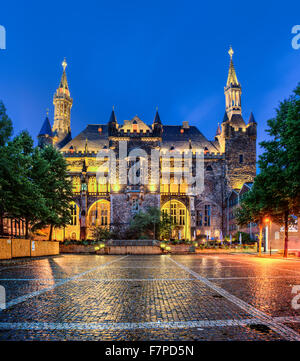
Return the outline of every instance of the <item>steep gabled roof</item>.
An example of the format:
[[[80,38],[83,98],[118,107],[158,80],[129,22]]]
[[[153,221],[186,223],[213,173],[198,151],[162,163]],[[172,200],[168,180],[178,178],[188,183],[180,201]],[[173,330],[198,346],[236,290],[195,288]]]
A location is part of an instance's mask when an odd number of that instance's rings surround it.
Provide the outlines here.
[[[80,151],[84,152],[87,142],[88,151],[93,151],[97,152],[105,146],[108,146],[108,124],[89,124],[85,129],[69,142],[60,150],[63,151],[69,151],[71,146],[76,151]]]
[[[162,142],[162,148],[168,148],[174,146],[178,149],[189,149],[191,143],[193,148],[200,148],[204,149],[207,148],[208,152],[219,152],[219,150],[215,143],[207,140],[205,136],[199,131],[197,127],[193,126],[189,126],[189,128],[182,129],[182,126],[172,125],[163,125]]]

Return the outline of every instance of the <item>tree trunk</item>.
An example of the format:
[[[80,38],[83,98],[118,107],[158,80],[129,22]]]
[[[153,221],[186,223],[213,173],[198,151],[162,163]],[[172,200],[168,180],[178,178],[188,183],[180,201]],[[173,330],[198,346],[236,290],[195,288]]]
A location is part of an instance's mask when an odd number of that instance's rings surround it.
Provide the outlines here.
[[[259,250],[258,250],[259,252],[259,256],[261,256],[262,240],[262,233],[263,227],[262,218],[259,223],[259,248],[258,246]]]
[[[288,254],[288,221],[289,213],[287,210],[284,215],[284,225],[285,231],[284,248],[284,257],[287,258]]]
[[[3,215],[1,212],[0,219],[0,235],[3,235],[4,233],[4,224],[3,219]]]
[[[52,224],[50,227],[49,237],[49,241],[51,241],[52,240],[53,226]]]
[[[25,222],[25,238],[27,239],[29,235],[29,223],[27,219]]]

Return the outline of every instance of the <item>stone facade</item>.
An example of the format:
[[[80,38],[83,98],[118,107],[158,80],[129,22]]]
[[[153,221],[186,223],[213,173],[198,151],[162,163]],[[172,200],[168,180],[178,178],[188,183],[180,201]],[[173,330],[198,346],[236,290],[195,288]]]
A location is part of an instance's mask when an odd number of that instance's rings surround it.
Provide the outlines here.
[[[56,230],[54,235],[55,239],[81,239],[90,238],[94,226],[112,227],[117,225],[125,229],[136,212],[143,211],[150,207],[156,207],[169,214],[177,225],[176,232],[170,236],[175,238],[194,239],[201,236],[219,237],[228,233],[227,199],[233,190],[239,190],[245,182],[252,182],[256,173],[256,123],[252,114],[247,124],[242,117],[241,100],[241,86],[237,79],[232,60],[233,52],[231,48],[229,73],[225,90],[226,109],[224,117],[213,140],[207,140],[197,127],[189,125],[185,120],[181,125],[167,125],[162,122],[157,110],[152,124],[144,122],[138,116],[119,124],[113,108],[109,121],[105,123],[89,125],[78,135],[72,139],[71,134],[70,111],[72,103],[66,78],[65,63],[62,79],[54,97],[55,121],[52,130],[47,116],[38,137],[40,146],[52,143],[63,153],[69,165],[69,171],[73,181],[74,201],[72,205],[72,224],[64,229]],[[185,177],[181,177],[180,185],[176,183],[177,164],[172,154],[183,158],[187,151],[192,154],[191,174],[194,175],[197,155],[202,154],[204,158],[204,190],[198,193],[194,192]],[[162,159],[166,153],[171,154],[170,169],[170,183],[164,181],[165,168]],[[158,182],[153,182],[151,162],[155,153],[158,160]],[[111,184],[103,184],[102,178],[115,174],[118,181]],[[118,180],[125,163],[126,167],[125,183]],[[136,184],[128,180],[132,169],[135,176]],[[59,116],[62,108],[64,117],[60,125]],[[99,178],[99,169],[103,170]]]

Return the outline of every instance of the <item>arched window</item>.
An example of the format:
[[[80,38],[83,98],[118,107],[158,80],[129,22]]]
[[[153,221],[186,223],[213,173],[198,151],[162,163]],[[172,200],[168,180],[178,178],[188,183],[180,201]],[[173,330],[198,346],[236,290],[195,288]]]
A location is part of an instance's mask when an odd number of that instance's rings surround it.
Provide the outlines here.
[[[80,177],[76,176],[72,178],[72,184],[73,192],[80,192],[80,185],[81,187]]]
[[[97,189],[96,181],[96,177],[90,177],[88,181],[88,192],[91,193],[96,193]]]
[[[163,214],[167,214],[171,216],[173,227],[172,236],[181,239],[191,239],[190,228],[190,222],[188,209],[186,207],[183,203],[177,200],[172,200],[167,202],[162,206],[161,211]]]
[[[88,222],[90,226],[108,226],[110,223],[110,205],[109,201],[103,200],[99,200],[92,205],[88,213]]]

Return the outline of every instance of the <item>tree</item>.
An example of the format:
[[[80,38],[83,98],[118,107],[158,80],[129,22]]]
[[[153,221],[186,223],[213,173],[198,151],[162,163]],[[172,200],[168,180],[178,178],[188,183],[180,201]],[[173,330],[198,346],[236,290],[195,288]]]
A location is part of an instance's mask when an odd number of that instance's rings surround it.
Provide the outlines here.
[[[150,237],[154,239],[161,238],[165,239],[169,237],[170,231],[170,227],[172,227],[172,223],[170,218],[167,214],[161,213],[160,209],[155,207],[149,207],[145,212],[141,211],[135,215],[130,225],[129,229],[130,233],[134,233],[138,237],[146,237],[144,236]]]
[[[5,171],[9,163],[9,157],[7,153],[6,144],[12,134],[12,123],[9,117],[7,116],[5,107],[2,101],[0,101],[0,234],[3,234],[3,218],[5,211],[7,198],[5,192],[5,188],[7,185],[7,181],[4,176]]]
[[[7,165],[5,177],[6,181],[5,193],[6,195],[6,208],[5,210],[8,216],[17,220],[25,219],[26,229],[25,237],[28,237],[29,224],[33,224],[44,217],[47,212],[47,210],[43,196],[40,188],[34,177],[34,161],[38,150],[33,148],[33,141],[30,135],[25,130],[16,137],[12,141],[8,143],[6,151],[9,158]]]
[[[268,121],[268,127],[267,131],[272,140],[262,142],[261,145],[266,151],[260,156],[259,163],[261,173],[268,177],[267,184],[275,204],[272,214],[272,218],[279,223],[284,224],[285,231],[284,252],[286,258],[288,254],[288,230],[291,214],[300,215],[300,82],[293,94],[286,100],[280,103],[279,107],[276,111],[276,117]]]
[[[0,101],[0,147],[3,147],[7,142],[11,136],[13,130],[12,123],[11,119],[7,116],[6,111],[6,109],[2,101]]]
[[[272,217],[273,221],[284,225],[285,231],[284,252],[284,256],[287,257],[288,251],[288,228],[291,214],[299,215],[300,205],[300,98],[300,84],[290,98],[281,102],[279,107],[276,111],[276,117],[268,121],[268,127],[267,132],[270,136],[270,140],[259,143],[265,150],[259,159],[260,173],[256,178],[252,188],[241,202],[241,208],[237,210],[236,214],[238,223],[242,225],[251,222],[255,222],[259,223],[260,229],[260,248],[261,246],[263,218],[267,215]]]
[[[238,224],[244,226],[250,223],[255,223],[259,225],[259,242],[258,247],[259,251],[259,255],[261,255],[262,239],[263,221],[265,216],[269,215],[272,210],[274,205],[272,202],[272,196],[268,193],[268,189],[265,189],[265,176],[261,174],[256,177],[251,190],[243,196],[241,203],[241,207],[238,207],[235,212],[235,216]]]
[[[39,174],[41,170],[36,169],[37,175],[36,180],[43,196],[47,210],[45,215],[35,227],[37,229],[50,224],[49,240],[52,240],[53,227],[63,227],[71,222],[70,202],[72,201],[72,185],[68,174],[66,161],[63,156],[58,150],[51,146],[48,146],[40,150],[40,156],[46,163],[45,167],[42,172],[42,177]]]

